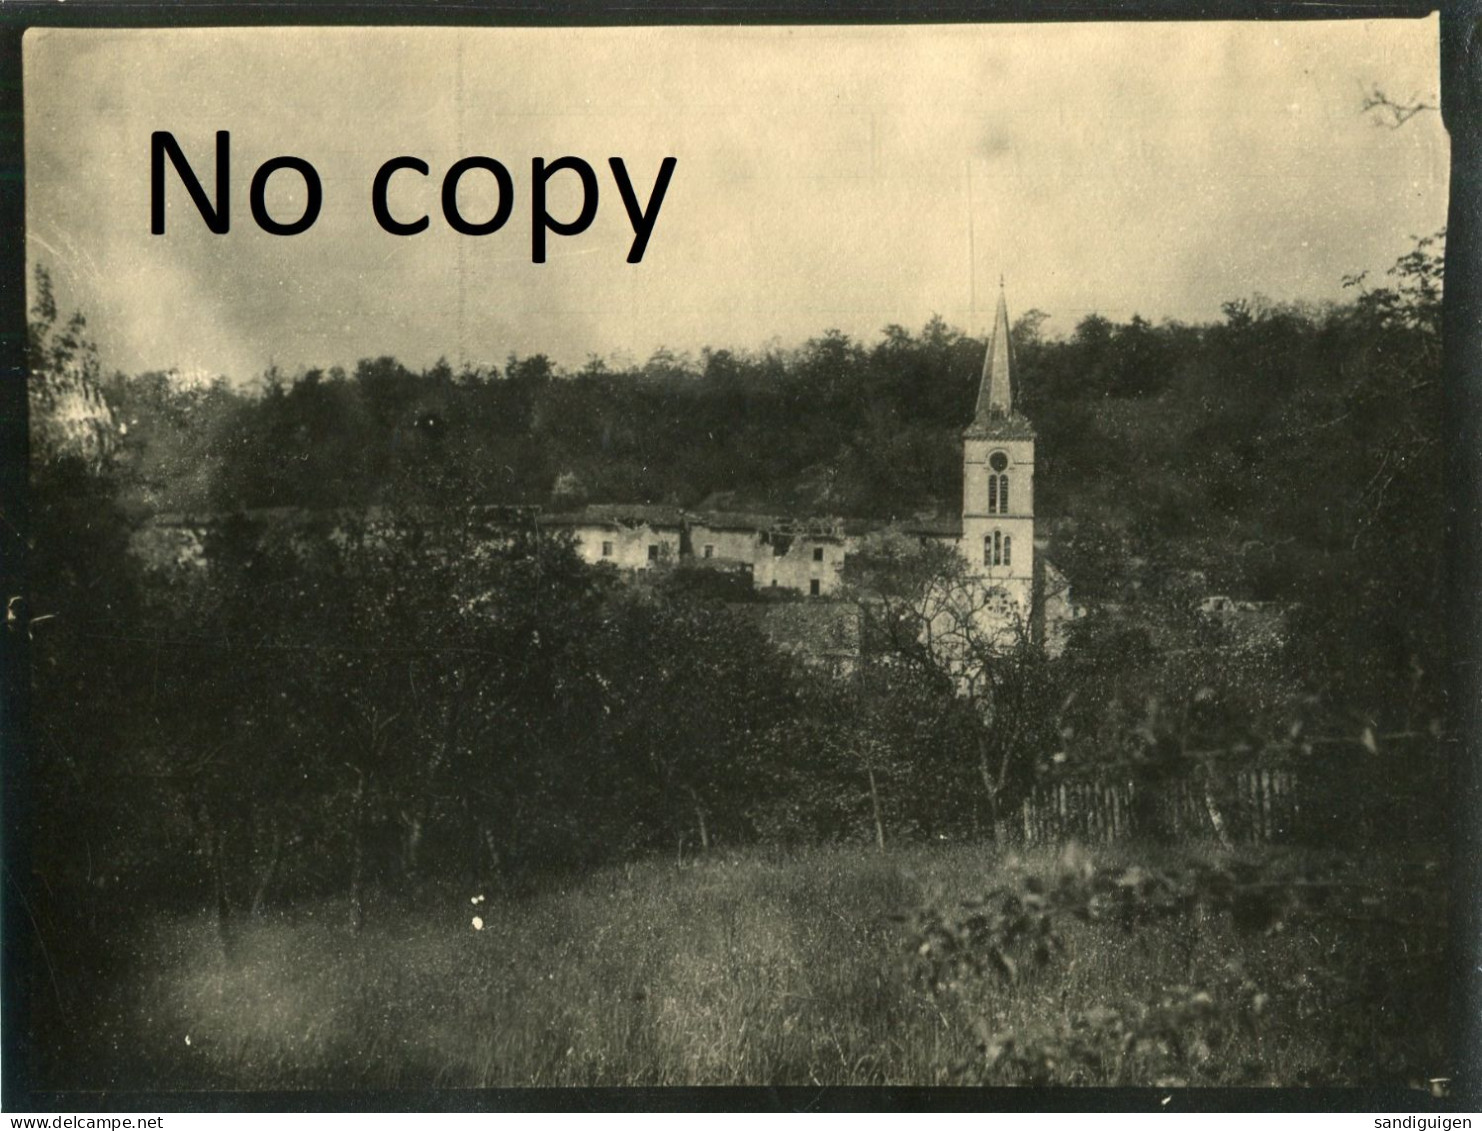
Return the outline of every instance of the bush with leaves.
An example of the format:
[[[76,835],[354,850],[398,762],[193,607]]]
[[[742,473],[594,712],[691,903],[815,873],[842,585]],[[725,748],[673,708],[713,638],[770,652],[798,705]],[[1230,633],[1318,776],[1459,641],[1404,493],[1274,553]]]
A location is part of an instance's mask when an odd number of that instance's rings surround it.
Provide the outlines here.
[[[1188,862],[1164,867],[1097,865],[1083,849],[1070,846],[1049,879],[1018,869],[986,895],[948,907],[926,905],[911,916],[910,974],[932,995],[957,1007],[975,1032],[978,1056],[955,1069],[964,1083],[1181,1085],[1267,1082],[1273,1069],[1252,1051],[1297,1026],[1320,1027],[1338,1051],[1335,1062],[1357,1082],[1379,1079],[1421,1087],[1445,1075],[1444,1056],[1433,1028],[1445,1002],[1439,937],[1444,920],[1441,891],[1432,877],[1410,874],[1392,888],[1346,875],[1286,873],[1250,861]],[[1161,931],[1177,960],[1160,971],[1163,985],[1102,986],[1103,1000],[1087,1009],[1057,1009],[1055,991],[1078,944],[1115,935],[1152,937]],[[1271,939],[1300,929],[1310,939],[1328,939],[1330,964],[1317,968],[1264,960]],[[1043,1003],[1027,1019],[1011,1017],[1027,996]]]

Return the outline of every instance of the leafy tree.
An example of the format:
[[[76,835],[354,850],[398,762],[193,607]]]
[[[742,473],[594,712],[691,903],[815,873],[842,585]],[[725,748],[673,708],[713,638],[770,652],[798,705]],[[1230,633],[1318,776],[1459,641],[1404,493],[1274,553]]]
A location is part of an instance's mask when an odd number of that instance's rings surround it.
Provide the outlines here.
[[[788,729],[797,716],[797,699],[791,666],[750,622],[721,605],[639,592],[618,592],[608,603],[598,641],[597,664],[603,689],[601,743],[646,795],[641,818],[653,844],[671,844],[684,835],[703,848],[719,837],[740,843],[753,839],[763,821],[758,812],[783,784],[777,778],[786,773]]]

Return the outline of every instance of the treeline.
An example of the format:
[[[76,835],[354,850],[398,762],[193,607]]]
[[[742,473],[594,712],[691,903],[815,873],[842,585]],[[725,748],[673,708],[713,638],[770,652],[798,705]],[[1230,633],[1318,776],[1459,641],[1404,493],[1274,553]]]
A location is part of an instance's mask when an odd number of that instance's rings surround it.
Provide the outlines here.
[[[136,499],[153,510],[193,511],[280,506],[361,506],[369,504],[664,502],[690,506],[721,492],[742,503],[824,514],[905,514],[957,492],[960,456],[954,433],[971,401],[982,347],[936,320],[917,337],[895,326],[872,351],[835,332],[794,351],[747,355],[708,350],[698,362],[661,351],[640,367],[617,370],[596,362],[576,374],[558,370],[543,354],[455,372],[444,363],[416,373],[389,357],[361,361],[352,372],[313,370],[290,379],[271,372],[252,393],[220,382],[184,388],[166,373],[113,379],[106,394],[130,430],[124,447]]]

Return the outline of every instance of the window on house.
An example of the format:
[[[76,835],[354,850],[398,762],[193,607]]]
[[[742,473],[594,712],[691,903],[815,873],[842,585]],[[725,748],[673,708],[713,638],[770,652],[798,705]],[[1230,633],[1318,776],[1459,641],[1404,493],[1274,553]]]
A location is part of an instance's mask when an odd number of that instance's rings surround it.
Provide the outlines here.
[[[708,559],[713,557],[714,548],[713,544],[707,544],[703,546],[703,557]]]
[[[813,560],[816,562],[822,562],[824,559],[824,551],[822,547],[817,547],[813,549]]]
[[[649,544],[647,552],[648,561],[657,561],[659,556],[659,546],[656,544]]]
[[[603,557],[609,557],[613,556],[614,550],[614,544],[610,541],[603,541],[601,551]]]
[[[810,580],[810,596],[820,596],[820,580],[815,578]]]

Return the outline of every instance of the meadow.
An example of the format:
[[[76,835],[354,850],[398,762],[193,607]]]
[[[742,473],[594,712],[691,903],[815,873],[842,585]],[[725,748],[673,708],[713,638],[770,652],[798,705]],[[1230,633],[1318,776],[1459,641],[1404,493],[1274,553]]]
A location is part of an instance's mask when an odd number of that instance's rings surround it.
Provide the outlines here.
[[[713,855],[680,867],[672,860],[609,867],[534,894],[511,896],[440,889],[371,903],[362,931],[351,934],[343,902],[309,902],[236,921],[224,940],[206,914],[158,916],[132,927],[128,961],[91,1006],[84,1030],[52,1077],[61,1086],[92,1088],[245,1089],[738,1084],[852,1085],[989,1083],[1258,1085],[1398,1083],[1421,1087],[1444,1071],[1443,1016],[1428,957],[1406,974],[1387,910],[1366,930],[1349,911],[1294,927],[1251,930],[1206,910],[1126,921],[1070,921],[1052,957],[1005,976],[962,967],[947,986],[923,977],[924,921],[953,919],[953,909],[1006,879],[1052,882],[1066,859],[1046,850],[1006,858],[987,845],[871,851],[837,848]],[[1349,888],[1380,890],[1385,867],[1268,848],[1257,863],[1266,877],[1327,875]],[[1095,853],[1102,867],[1185,862],[1208,852],[1106,848]],[[1435,923],[1407,932],[1407,950],[1440,931]],[[1413,862],[1395,862],[1387,879],[1403,880]]]

